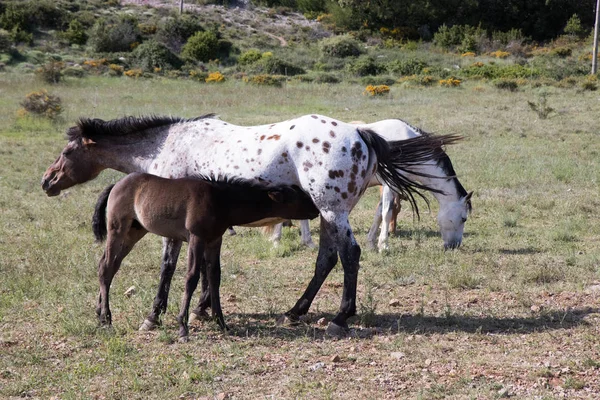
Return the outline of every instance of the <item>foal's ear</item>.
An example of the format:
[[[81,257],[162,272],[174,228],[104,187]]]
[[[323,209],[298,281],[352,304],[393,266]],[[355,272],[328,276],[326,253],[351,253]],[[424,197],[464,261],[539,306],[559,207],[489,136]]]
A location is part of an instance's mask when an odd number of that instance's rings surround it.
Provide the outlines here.
[[[278,203],[283,203],[284,201],[284,195],[281,191],[277,190],[271,190],[273,191],[269,191],[268,194],[269,198],[275,202]]]

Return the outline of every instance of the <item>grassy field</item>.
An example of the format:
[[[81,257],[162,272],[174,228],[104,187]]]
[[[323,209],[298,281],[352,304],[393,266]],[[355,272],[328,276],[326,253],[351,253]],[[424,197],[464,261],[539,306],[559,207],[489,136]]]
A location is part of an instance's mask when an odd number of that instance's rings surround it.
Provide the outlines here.
[[[599,93],[569,89],[523,87],[517,92],[500,91],[481,81],[458,88],[405,88],[393,86],[389,97],[373,98],[362,95],[363,86],[290,84],[282,88],[253,87],[236,81],[212,86],[181,81],[96,78],[68,81],[47,89],[63,98],[64,118],[54,123],[16,116],[24,95],[43,86],[28,75],[0,74],[0,398],[120,399],[149,398],[344,398],[489,399],[506,397],[536,399],[600,397],[600,198],[600,140],[597,124],[600,107]],[[171,291],[171,301],[161,330],[141,334],[136,330],[149,311],[158,284],[161,241],[147,235],[125,261],[112,286],[113,330],[98,329],[94,310],[98,286],[95,268],[103,247],[93,242],[90,221],[97,195],[108,184],[122,175],[108,170],[88,184],[72,188],[56,198],[47,198],[40,188],[41,175],[65,145],[64,131],[80,116],[108,119],[131,114],[170,114],[190,117],[213,111],[235,124],[262,124],[309,113],[320,113],[345,120],[400,118],[431,132],[464,134],[465,140],[447,150],[465,188],[476,192],[462,248],[444,253],[435,220],[437,203],[416,222],[407,208],[401,213],[400,230],[385,255],[366,251],[365,240],[379,192],[371,188],[350,219],[363,250],[358,293],[359,314],[352,322],[352,336],[338,341],[325,336],[320,318],[331,319],[341,300],[342,272],[338,264],[320,292],[302,326],[276,327],[274,319],[292,306],[311,278],[317,251],[301,248],[297,228],[285,229],[283,244],[275,250],[258,230],[238,229],[238,236],[224,237],[222,297],[225,315],[232,332],[224,335],[215,324],[204,322],[192,326],[190,343],[178,344],[176,317],[182,289],[184,259],[180,260]],[[538,102],[543,94],[554,111],[543,120],[527,104]],[[123,294],[132,285],[137,289],[132,297]],[[318,238],[317,223],[312,223],[313,235]]]

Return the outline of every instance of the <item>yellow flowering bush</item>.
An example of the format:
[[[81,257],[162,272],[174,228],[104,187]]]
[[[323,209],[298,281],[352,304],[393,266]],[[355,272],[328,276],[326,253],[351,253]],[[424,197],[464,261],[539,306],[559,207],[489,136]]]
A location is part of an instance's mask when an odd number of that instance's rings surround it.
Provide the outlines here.
[[[142,76],[143,75],[143,71],[142,70],[138,68],[139,69],[131,69],[124,72],[124,75],[128,77],[134,78],[138,78]]]
[[[491,56],[502,59],[506,58],[511,55],[509,54],[511,53],[504,51],[498,50],[494,52],[491,52],[490,54]]]
[[[480,68],[484,66],[484,63],[482,62],[478,62],[480,61],[473,63],[472,66],[475,67]]]
[[[124,71],[124,67],[120,65],[116,64],[111,64],[108,66],[109,70],[109,74],[112,76],[119,76],[123,75]]]
[[[440,86],[447,87],[459,87],[462,81],[459,79],[452,77],[448,77],[450,78],[439,80],[439,82]]]
[[[475,57],[476,54],[473,52],[466,52],[462,54],[461,57]]]
[[[381,96],[389,93],[391,91],[390,90],[389,86],[385,85],[368,85],[365,89],[363,93],[364,95],[377,96]]]
[[[29,114],[33,114],[51,119],[55,119],[63,111],[60,97],[48,93],[45,89],[40,89],[42,90],[32,92],[26,95],[26,99],[19,104],[23,107],[16,114],[21,117],[25,116]]]
[[[208,83],[212,83],[212,82],[216,83],[223,82],[225,81],[225,77],[221,72],[217,71],[209,74],[207,78],[204,80]]]
[[[98,69],[104,66],[109,62],[106,58],[101,58],[103,59],[93,60],[95,59],[90,60],[86,60],[82,63],[89,68],[94,69]]]

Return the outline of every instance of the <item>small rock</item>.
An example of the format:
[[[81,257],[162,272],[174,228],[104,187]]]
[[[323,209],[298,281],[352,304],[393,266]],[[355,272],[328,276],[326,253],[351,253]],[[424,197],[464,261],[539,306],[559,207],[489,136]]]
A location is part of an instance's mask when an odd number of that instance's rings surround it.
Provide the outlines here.
[[[320,318],[317,322],[317,325],[322,326],[327,326],[328,322],[326,319],[327,318],[322,317],[324,318]]]
[[[537,305],[532,305],[530,308],[532,312],[539,312],[541,309],[541,307]]]
[[[124,293],[124,294],[126,297],[130,297],[136,293],[136,287],[134,286],[130,286]]]
[[[341,360],[340,356],[338,355],[333,355],[335,356],[331,357],[330,361],[334,363],[340,362]]]
[[[401,359],[405,357],[405,354],[402,352],[392,352],[390,355],[391,358],[397,359]]]
[[[222,392],[218,394],[217,397],[218,400],[225,400],[229,398],[230,398],[230,396],[229,394],[225,392]]]
[[[321,362],[319,362],[313,365],[308,368],[311,371],[315,371],[320,369],[324,367],[325,367],[325,363]]]
[[[391,299],[388,305],[391,307],[399,307],[401,304],[400,300],[398,299]]]
[[[600,284],[594,284],[596,285],[589,286],[585,291],[590,294],[595,293],[600,293]]]
[[[432,360],[430,359],[426,359],[425,361],[425,365],[428,366],[430,366],[432,364]]]
[[[509,388],[508,387],[504,387],[499,390],[498,389],[497,395],[498,393],[498,398],[506,398],[510,396]]]

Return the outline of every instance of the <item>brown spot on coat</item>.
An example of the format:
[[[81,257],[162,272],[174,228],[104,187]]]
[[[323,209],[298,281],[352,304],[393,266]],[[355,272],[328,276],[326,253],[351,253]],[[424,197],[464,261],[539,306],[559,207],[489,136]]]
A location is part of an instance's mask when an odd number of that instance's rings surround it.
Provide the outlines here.
[[[347,199],[348,195],[346,192],[343,192],[342,191],[341,196],[343,199]]]
[[[316,119],[317,119],[319,118],[315,115],[311,115],[311,118]]]
[[[333,138],[337,137],[336,136],[335,132],[332,130],[329,132],[329,135]]]
[[[317,142],[318,144],[320,140],[318,138],[314,138],[313,137],[312,142],[316,144]]]
[[[337,126],[338,125],[337,122],[333,121],[330,123],[334,126]]]
[[[299,141],[296,143],[296,144],[298,148],[302,148],[303,147],[303,143]]]
[[[329,153],[329,152],[331,145],[329,142],[325,141],[324,143],[323,141],[322,148],[324,153]]]
[[[322,119],[321,122],[321,123],[325,124],[326,122],[326,121]]]
[[[290,128],[290,130],[294,129],[295,127],[295,125],[292,125]]]
[[[260,138],[261,141],[265,139],[266,135],[261,135]]]
[[[271,139],[275,140],[279,140],[281,136],[279,135],[271,135],[273,136],[269,136],[267,139],[267,140],[271,140]]]

